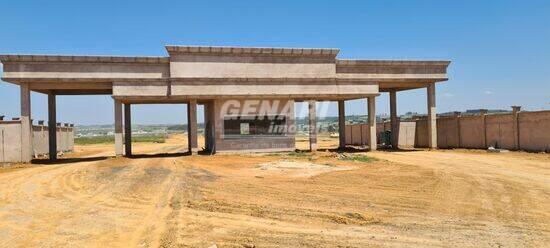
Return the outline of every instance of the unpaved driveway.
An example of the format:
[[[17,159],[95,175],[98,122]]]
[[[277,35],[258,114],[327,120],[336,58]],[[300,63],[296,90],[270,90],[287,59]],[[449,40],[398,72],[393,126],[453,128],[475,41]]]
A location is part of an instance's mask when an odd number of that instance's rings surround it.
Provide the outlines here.
[[[179,213],[182,197],[192,199],[201,197],[199,186],[215,179],[213,175],[206,171],[176,163],[172,160],[155,158],[132,161],[125,159],[110,159],[99,162],[58,165],[24,169],[1,175],[0,238],[3,244],[11,244],[25,247],[94,244],[98,246],[122,246],[159,245],[159,238],[169,240],[169,227],[178,224],[180,219]],[[163,221],[166,217],[174,221]]]
[[[465,151],[376,152],[368,154],[382,160],[366,163],[340,160],[332,153],[299,156],[279,155],[234,155],[126,158],[105,159],[0,171],[0,245],[10,247],[56,247],[60,246],[123,247],[176,247],[180,246],[207,247],[215,244],[220,247],[236,247],[251,246],[262,247],[283,246],[287,247],[382,246],[467,246],[477,247],[544,246],[550,242],[550,184],[549,180],[550,156],[520,153],[499,154]],[[334,167],[353,166],[354,170],[335,170],[298,177],[276,170],[259,170],[257,166],[275,161],[299,161]],[[151,146],[136,144],[136,150],[147,152]],[[94,157],[94,153],[81,146],[81,154]],[[170,144],[163,144],[161,150],[165,151]]]

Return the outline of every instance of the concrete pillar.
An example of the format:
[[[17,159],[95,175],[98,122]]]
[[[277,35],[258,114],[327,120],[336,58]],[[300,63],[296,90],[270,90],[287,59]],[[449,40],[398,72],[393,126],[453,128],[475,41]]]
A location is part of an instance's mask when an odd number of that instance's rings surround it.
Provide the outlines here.
[[[345,136],[345,101],[343,100],[339,100],[338,103],[338,114],[339,120],[338,124],[339,130],[339,149],[344,149],[346,145]]]
[[[55,161],[57,158],[57,133],[56,122],[57,124],[56,115],[56,95],[49,92],[48,97],[48,135],[49,153],[49,157],[50,161]]]
[[[123,145],[123,123],[122,125],[123,114],[122,103],[118,100],[114,99],[114,119],[115,125],[114,123],[115,129],[115,155],[118,156],[122,156],[124,152]]]
[[[209,151],[210,151],[212,147],[211,140],[211,128],[211,123],[209,115],[209,110],[210,108],[209,103],[205,103],[203,106],[204,116],[204,129],[205,149]]]
[[[397,114],[397,108],[396,93],[398,93],[394,90],[392,90],[388,93],[390,93],[390,112],[391,132],[391,136],[392,140],[391,141],[393,150],[394,149],[398,149],[399,131],[399,126]]]
[[[309,133],[310,151],[314,152],[315,151],[317,150],[317,139],[316,118],[316,101],[314,100],[309,100],[308,103],[308,107],[309,113],[308,117],[309,121]]]
[[[437,123],[436,108],[436,107],[435,84],[436,83],[430,84],[427,88],[428,115],[428,121],[427,119],[428,125],[428,147],[431,149],[436,149],[437,147],[437,126],[436,121]]]
[[[124,104],[124,128],[125,148],[125,155],[128,156],[132,156],[132,148],[131,135],[132,137],[131,130],[131,104]]]
[[[211,153],[215,152],[215,120],[214,101],[209,101],[204,104],[204,112],[205,134],[205,141],[206,149]]]
[[[286,104],[289,104],[289,112],[288,110],[289,115],[287,117],[287,125],[286,129],[287,135],[294,137],[296,137],[297,128],[296,122],[295,105],[295,101],[296,100],[292,99]],[[296,147],[296,143],[294,138],[292,141],[293,145],[293,147]]]
[[[216,114],[217,108],[216,101],[213,101],[209,103],[209,114],[210,126],[209,130],[210,130],[211,149],[211,153],[215,153],[216,151],[216,137],[220,137],[216,135],[217,124],[217,118]]]
[[[20,91],[21,123],[21,162],[31,162],[33,154],[32,141],[32,134],[31,111],[31,101],[30,88],[28,83],[20,83]]]
[[[457,130],[456,129],[457,135],[457,147],[455,148],[460,148],[461,146],[461,131],[460,133],[461,126],[460,128],[461,122],[460,123],[461,116],[461,112],[459,111],[455,111],[454,114],[454,116],[456,120],[456,124]]]
[[[519,150],[520,149],[519,134],[519,113],[521,109],[521,106],[512,106],[513,116],[513,121],[514,139],[514,146],[515,150]]]
[[[198,151],[198,145],[197,124],[197,101],[195,100],[190,100],[188,104],[187,105],[188,127],[188,140],[189,152],[192,154],[196,154]]]
[[[483,131],[482,136],[483,134],[483,148],[488,148],[487,133],[486,119],[486,115],[488,111],[487,109],[480,109],[479,111],[481,118]]]
[[[373,151],[377,150],[377,142],[376,125],[376,121],[375,100],[375,96],[372,96],[367,98],[368,117],[369,135],[369,151]]]
[[[213,100],[211,104],[210,116],[211,120],[212,128],[211,127],[212,132],[211,136],[213,148],[213,152],[215,153],[216,151],[217,143],[220,138],[224,136],[221,132],[221,128],[223,121],[223,119],[220,114],[220,100]]]

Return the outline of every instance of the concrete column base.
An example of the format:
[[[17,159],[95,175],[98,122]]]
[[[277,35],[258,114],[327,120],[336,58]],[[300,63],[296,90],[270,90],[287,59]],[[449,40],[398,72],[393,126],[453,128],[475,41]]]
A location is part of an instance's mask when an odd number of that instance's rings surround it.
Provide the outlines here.
[[[376,126],[376,122],[375,101],[375,96],[370,96],[372,97],[368,97],[367,101],[368,109],[368,115],[369,135],[369,150],[372,151],[376,151],[377,149],[377,141]]]
[[[56,122],[57,124],[56,113],[56,96],[52,93],[48,94],[48,135],[49,157],[49,161],[53,161],[57,160],[57,129]]]
[[[338,120],[339,134],[339,150],[343,150],[346,148],[345,133],[345,102],[344,100],[340,100],[339,102],[338,100],[338,116],[339,122]]]
[[[198,152],[198,148],[197,121],[197,101],[195,100],[190,100],[190,101],[187,106],[188,122],[188,151],[192,154],[197,154]]]
[[[118,100],[114,100],[114,108],[115,136],[114,134],[115,142],[115,155],[118,156],[123,156],[124,152],[124,144],[123,139],[124,141],[123,132],[123,110],[122,103]]]
[[[32,137],[32,132],[31,109],[31,95],[29,85],[28,83],[20,83],[20,99],[21,115],[20,119],[21,123],[21,162],[27,163],[31,161],[33,156]]]
[[[437,122],[436,110],[435,87],[435,82],[434,84],[430,84],[427,88],[427,92],[428,112],[428,147],[431,149],[437,149]]]
[[[398,149],[399,145],[398,143],[399,139],[399,125],[397,115],[397,102],[396,98],[397,98],[396,92],[397,91],[394,90],[390,91],[390,110],[391,130],[391,137],[392,149]]]
[[[124,104],[124,128],[125,148],[125,155],[129,157],[132,156],[132,144],[131,139],[132,135],[131,130],[131,105],[129,104]]]

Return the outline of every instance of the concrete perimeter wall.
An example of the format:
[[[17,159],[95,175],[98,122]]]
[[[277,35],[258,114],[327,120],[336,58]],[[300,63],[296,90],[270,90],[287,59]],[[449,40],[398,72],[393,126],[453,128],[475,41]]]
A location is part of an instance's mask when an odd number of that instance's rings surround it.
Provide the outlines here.
[[[544,151],[550,152],[550,111],[538,111],[534,112],[521,112],[502,114],[484,114],[464,116],[457,115],[437,117],[437,128],[438,148],[459,148],[486,149],[491,146],[493,147],[513,150]],[[414,121],[399,121],[398,145],[400,148],[417,147],[427,147],[427,121],[423,118]],[[356,124],[354,125],[346,125],[346,145],[362,145],[363,134],[354,130],[368,129],[367,124]],[[377,133],[391,131],[390,121],[377,124]]]
[[[367,145],[369,140],[368,125],[364,124],[358,124],[354,125],[345,125],[346,144],[354,145],[359,146]],[[378,132],[378,128],[377,126],[377,130]]]
[[[481,114],[476,116],[464,116],[460,117],[460,122],[459,127],[460,137],[459,139],[460,143],[459,147],[463,148],[467,148],[482,149],[486,148],[485,139],[485,133],[484,118]]]
[[[21,162],[21,122],[17,119],[12,121],[0,121],[0,162]],[[33,139],[32,143],[33,147],[33,153],[34,157],[37,157],[48,154],[48,127],[41,125],[32,126],[33,132]],[[74,127],[66,126],[57,126],[57,146],[58,152],[69,152],[74,150]]]
[[[346,144],[351,145],[367,145],[369,136],[367,124],[354,124],[345,126]],[[416,122],[401,122],[400,120],[399,124],[400,126],[398,136],[399,134],[399,141],[400,146],[405,147],[414,147],[417,141],[416,134]],[[391,131],[391,126],[390,122],[378,122],[377,125],[377,134],[378,143],[381,144],[387,142],[384,138],[382,134],[387,131]],[[360,136],[357,134],[361,134]]]
[[[509,149],[518,149],[515,144],[517,137],[514,128],[514,123],[516,120],[512,114],[500,114],[496,115],[486,115],[485,118],[485,133],[487,142],[486,146],[490,146],[498,148]]]
[[[21,161],[21,121],[0,121],[0,162],[17,162]]]
[[[540,111],[536,112],[521,112],[519,115],[519,145],[521,149],[532,151],[541,151],[543,150],[550,151],[550,111]]]

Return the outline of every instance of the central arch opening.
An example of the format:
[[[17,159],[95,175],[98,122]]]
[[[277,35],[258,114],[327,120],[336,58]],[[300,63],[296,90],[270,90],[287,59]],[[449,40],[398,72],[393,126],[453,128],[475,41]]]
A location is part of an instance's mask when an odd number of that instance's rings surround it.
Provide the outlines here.
[[[189,135],[189,116],[187,103],[164,103],[160,104],[130,104],[131,148],[131,157],[137,158],[142,157],[161,157],[182,156],[190,154]],[[204,140],[204,106],[197,104],[197,131],[198,149],[203,150],[205,146]]]

